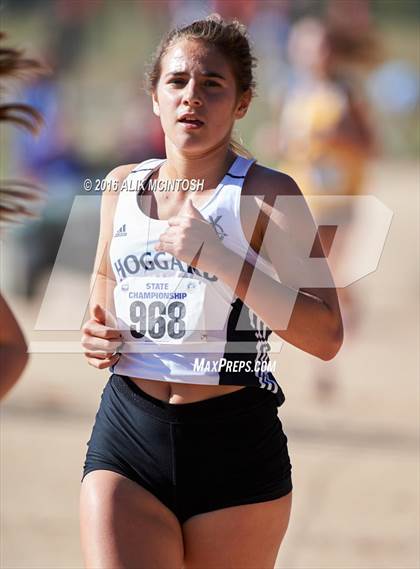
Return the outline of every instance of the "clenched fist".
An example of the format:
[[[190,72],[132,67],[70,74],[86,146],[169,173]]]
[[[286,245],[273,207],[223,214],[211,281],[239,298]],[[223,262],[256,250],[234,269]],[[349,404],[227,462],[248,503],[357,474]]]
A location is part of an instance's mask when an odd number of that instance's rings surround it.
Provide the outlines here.
[[[120,332],[117,328],[117,324],[113,316],[109,311],[104,309],[99,305],[95,305],[92,318],[86,322],[82,329],[83,333],[81,342],[84,349],[84,353],[90,365],[99,369],[105,369],[115,364],[121,355],[116,351],[122,346],[122,337]]]
[[[225,249],[211,224],[207,221],[195,207],[189,197],[178,215],[168,219],[169,226],[164,233],[160,234],[159,242],[155,247],[155,251],[164,251],[185,262],[201,270],[209,272],[213,272]],[[199,253],[199,259],[192,262]]]

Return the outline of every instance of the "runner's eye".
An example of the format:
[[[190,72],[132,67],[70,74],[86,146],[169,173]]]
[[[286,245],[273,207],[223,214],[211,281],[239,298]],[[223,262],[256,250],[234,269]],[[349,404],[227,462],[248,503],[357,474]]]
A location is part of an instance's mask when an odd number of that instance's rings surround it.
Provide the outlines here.
[[[185,84],[185,80],[183,79],[177,78],[173,78],[175,79],[170,79],[168,83],[177,86],[181,86]]]

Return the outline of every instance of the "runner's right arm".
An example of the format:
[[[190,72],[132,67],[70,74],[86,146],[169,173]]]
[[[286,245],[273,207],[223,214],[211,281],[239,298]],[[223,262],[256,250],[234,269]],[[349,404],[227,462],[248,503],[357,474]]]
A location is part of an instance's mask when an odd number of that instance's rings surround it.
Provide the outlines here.
[[[109,249],[113,234],[113,219],[121,184],[136,165],[132,164],[118,167],[111,171],[106,178],[107,184],[101,200],[101,214],[100,229],[94,268],[91,280],[91,292],[89,306],[90,318],[83,327],[82,345],[89,364],[99,369],[107,368],[115,364],[119,359],[119,355],[115,353],[121,344],[121,334],[117,328],[113,298],[113,291],[116,284],[109,258]]]

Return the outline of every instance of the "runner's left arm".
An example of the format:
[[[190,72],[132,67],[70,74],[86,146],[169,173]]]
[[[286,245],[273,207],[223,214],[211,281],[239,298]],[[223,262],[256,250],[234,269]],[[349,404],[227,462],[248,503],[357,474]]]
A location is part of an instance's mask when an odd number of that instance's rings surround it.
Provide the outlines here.
[[[277,178],[277,188],[272,189],[272,198],[264,202],[265,213],[270,220],[264,234],[263,247],[278,276],[276,280],[247,261],[235,253],[226,249],[223,255],[209,268],[234,290],[236,295],[262,319],[268,327],[287,342],[325,361],[332,359],[338,353],[343,341],[343,327],[336,288],[319,237],[317,230],[305,199],[293,179],[281,173]],[[308,286],[308,283],[315,282],[315,276],[322,285]],[[295,199],[287,201],[289,197]]]

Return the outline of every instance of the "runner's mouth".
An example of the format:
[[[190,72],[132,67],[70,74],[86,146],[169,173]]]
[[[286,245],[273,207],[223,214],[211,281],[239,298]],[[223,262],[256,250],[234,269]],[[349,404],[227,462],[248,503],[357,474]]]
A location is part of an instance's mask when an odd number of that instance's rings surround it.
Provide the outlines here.
[[[190,117],[182,117],[177,121],[179,122],[186,125],[190,125],[195,127],[198,128],[204,125],[204,122],[199,119]]]

